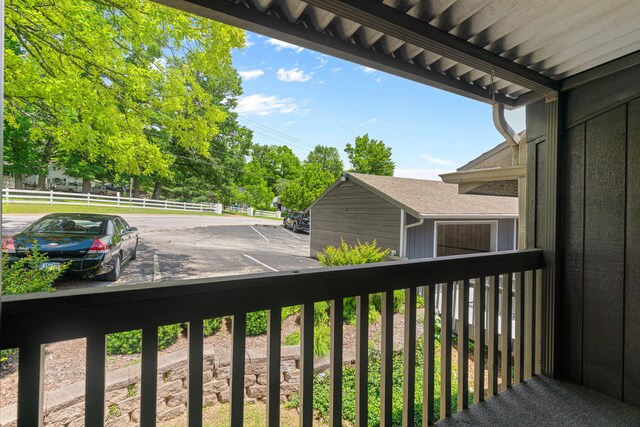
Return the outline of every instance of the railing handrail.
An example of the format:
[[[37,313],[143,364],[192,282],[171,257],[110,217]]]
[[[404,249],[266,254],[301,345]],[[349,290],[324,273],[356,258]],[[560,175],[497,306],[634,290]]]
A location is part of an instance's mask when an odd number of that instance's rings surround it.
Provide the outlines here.
[[[0,342],[1,348],[13,348],[29,344],[54,342],[83,337],[97,332],[108,333],[182,322],[197,318],[203,319],[353,296],[402,289],[408,289],[476,277],[492,276],[498,274],[541,269],[543,265],[542,251],[537,249],[400,261],[352,266],[190,280],[175,282],[149,283],[118,287],[86,289],[3,297]]]

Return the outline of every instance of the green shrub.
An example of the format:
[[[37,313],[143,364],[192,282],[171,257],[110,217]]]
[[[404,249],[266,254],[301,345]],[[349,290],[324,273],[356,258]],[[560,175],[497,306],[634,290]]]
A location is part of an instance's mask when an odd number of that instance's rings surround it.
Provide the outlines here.
[[[259,335],[263,334],[267,332],[267,311],[259,311],[255,312],[247,313],[246,318],[246,334],[250,336]]]
[[[134,330],[117,333],[107,335],[107,355],[120,354],[135,354],[141,352],[142,330]],[[163,349],[168,347],[174,343],[182,330],[182,325],[178,324],[162,326],[158,328],[158,349]]]
[[[370,351],[368,369],[368,402],[369,426],[380,426],[380,404],[381,366],[380,353],[376,351]],[[397,426],[402,425],[403,377],[403,352],[396,352],[393,356],[393,375],[392,425]],[[354,367],[346,367],[343,372],[343,400],[342,417],[346,424],[355,425],[356,372]],[[326,373],[315,376],[313,394],[313,408],[319,418],[327,422],[329,418],[330,376]],[[412,425],[421,425],[422,411],[423,369],[422,340],[418,340],[416,361],[415,386],[415,416]],[[440,375],[434,375],[434,409],[435,419],[439,419],[440,407]],[[451,397],[452,401],[452,413],[456,413],[457,403],[457,381],[452,381]],[[435,359],[435,373],[440,371],[439,344],[436,344]],[[286,404],[287,407],[295,407],[299,405],[299,397],[294,395],[291,401]],[[473,402],[473,393],[469,391],[469,401]],[[454,376],[457,373],[454,365]]]
[[[318,357],[323,357],[330,353],[330,327],[328,324],[314,325],[314,354]],[[300,331],[295,331],[287,336],[284,341],[285,345],[300,345]]]
[[[2,259],[2,295],[10,295],[40,292],[50,292],[54,290],[53,285],[54,281],[69,267],[68,263],[63,264],[58,268],[40,268],[42,263],[49,261],[48,257],[39,251],[38,247],[34,246],[33,250],[27,252],[26,256],[14,262],[9,263],[9,254],[3,254]]]
[[[404,290],[395,290],[393,294],[393,312],[398,313],[403,312],[404,308],[405,297],[404,294],[405,294]],[[381,312],[381,304],[382,294],[378,293],[371,296],[371,303],[372,307],[379,312]]]
[[[318,253],[318,259],[323,266],[336,266],[374,263],[384,261],[390,252],[390,249],[384,249],[377,247],[377,241],[361,243],[358,239],[358,244],[354,245],[349,245],[342,239],[339,247],[327,246],[324,250],[324,254]]]
[[[212,318],[210,319],[205,319],[203,323],[203,334],[205,337],[208,336],[215,334],[217,331],[221,329],[222,323],[222,318]]]
[[[294,306],[284,307],[281,312],[281,316],[282,320],[284,320],[290,316],[299,314],[301,310],[301,305],[298,305]]]

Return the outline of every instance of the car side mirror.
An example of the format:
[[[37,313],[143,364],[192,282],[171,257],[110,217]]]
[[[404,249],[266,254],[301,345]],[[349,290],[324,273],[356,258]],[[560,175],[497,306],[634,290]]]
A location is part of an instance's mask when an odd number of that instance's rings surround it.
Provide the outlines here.
[[[130,227],[129,230],[131,232],[137,232],[138,230],[138,228],[136,227]]]

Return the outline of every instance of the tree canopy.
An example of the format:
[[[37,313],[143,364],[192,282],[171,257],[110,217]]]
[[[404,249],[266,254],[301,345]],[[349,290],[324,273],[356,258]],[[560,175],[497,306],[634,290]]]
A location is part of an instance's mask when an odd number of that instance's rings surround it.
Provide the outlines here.
[[[53,2],[41,0],[24,0],[6,4],[5,90],[7,123],[15,128],[23,115],[31,119],[30,138],[56,147],[50,153],[58,153],[77,174],[93,177],[100,166],[115,174],[141,176],[172,177],[175,152],[180,151],[188,155],[210,159],[215,151],[210,149],[241,91],[240,80],[231,62],[231,49],[244,47],[244,31],[207,19],[198,17],[145,0],[113,0],[106,2],[83,0],[64,0]]]
[[[344,165],[341,159],[337,148],[328,146],[318,145],[308,154],[304,164],[310,164],[314,163],[319,165],[324,170],[329,172],[336,179],[340,177],[344,170]]]
[[[366,135],[356,137],[354,145],[347,143],[345,150],[348,156],[349,161],[352,167],[352,171],[358,173],[377,175],[392,176],[394,171],[395,165],[392,159],[392,151],[391,147],[386,146],[383,141],[374,139]]]

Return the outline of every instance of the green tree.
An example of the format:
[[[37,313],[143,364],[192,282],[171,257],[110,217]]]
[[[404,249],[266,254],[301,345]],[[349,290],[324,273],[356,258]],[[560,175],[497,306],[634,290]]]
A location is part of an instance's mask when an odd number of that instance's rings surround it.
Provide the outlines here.
[[[352,171],[358,173],[377,175],[392,176],[394,171],[395,165],[392,159],[392,148],[386,146],[383,141],[374,139],[366,135],[356,137],[355,141],[355,145],[347,144],[345,150],[352,167]]]
[[[310,152],[305,161],[305,164],[310,164],[314,163],[319,165],[324,170],[330,172],[332,176],[336,179],[340,177],[344,170],[344,165],[341,159],[337,148],[322,145],[318,145]]]
[[[283,205],[291,209],[298,210],[304,210],[328,188],[335,180],[333,175],[328,171],[323,169],[319,163],[306,163],[302,169],[302,173],[300,178],[286,183],[280,196],[280,200]]]
[[[27,115],[39,124],[30,131],[32,140],[45,141],[45,162],[58,153],[64,157],[75,155],[89,163],[103,162],[116,175],[171,177],[174,156],[149,135],[150,129],[163,133],[169,142],[200,156],[208,157],[210,143],[220,131],[219,126],[227,117],[228,109],[218,94],[210,91],[211,82],[239,80],[231,61],[231,49],[244,47],[244,31],[144,0],[115,0],[106,2],[82,0],[64,0],[53,2],[41,0],[22,0],[6,4],[5,92],[7,121],[11,123],[20,115]]]
[[[23,189],[23,177],[26,175],[40,175],[46,172],[46,166],[43,160],[44,153],[43,146],[40,141],[31,138],[31,133],[32,123],[30,118],[25,115],[18,115],[11,124],[5,120],[4,125],[4,162],[5,172],[14,174],[15,182],[15,189]]]

